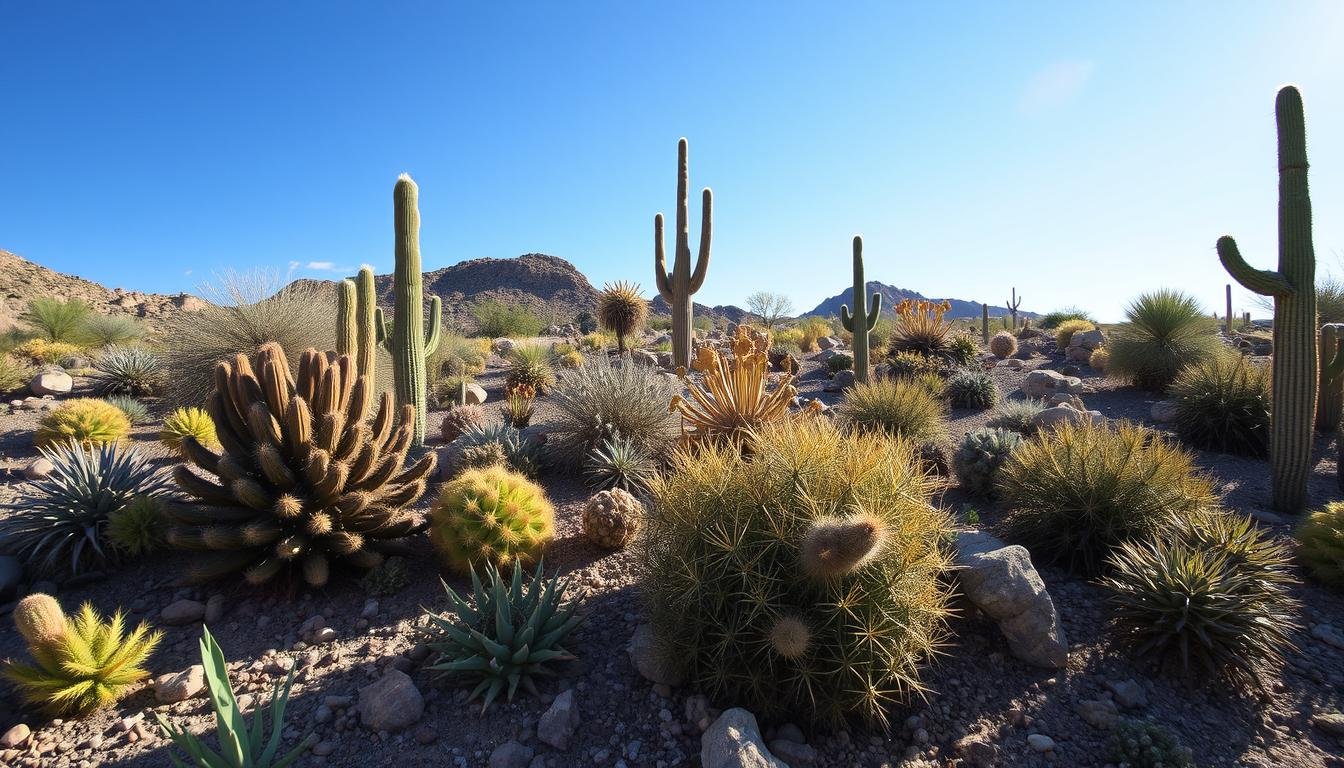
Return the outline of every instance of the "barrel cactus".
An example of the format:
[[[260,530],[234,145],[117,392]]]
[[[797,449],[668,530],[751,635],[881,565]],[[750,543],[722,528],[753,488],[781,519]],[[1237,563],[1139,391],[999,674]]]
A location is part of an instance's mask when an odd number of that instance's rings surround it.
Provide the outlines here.
[[[979,430],[966,434],[961,444],[953,456],[953,466],[963,488],[970,493],[978,495],[991,495],[998,470],[1021,441],[1020,433],[1004,429],[996,428]]]
[[[432,511],[429,533],[431,541],[448,567],[459,573],[468,573],[473,565],[510,566],[516,562],[528,564],[539,561],[554,537],[555,512],[543,489],[523,475],[500,464],[469,469],[445,485]]]

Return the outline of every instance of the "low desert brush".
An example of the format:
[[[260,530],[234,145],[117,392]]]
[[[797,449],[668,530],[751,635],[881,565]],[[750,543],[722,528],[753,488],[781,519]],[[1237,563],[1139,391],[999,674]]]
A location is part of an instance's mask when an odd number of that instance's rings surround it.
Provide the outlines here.
[[[895,437],[903,437],[917,443],[928,441],[940,441],[946,437],[944,422],[947,412],[945,404],[917,382],[906,379],[888,379],[856,384],[845,395],[844,399],[837,408],[838,423],[845,428],[866,432],[880,432]]]
[[[1094,324],[1095,320],[1090,314],[1076,307],[1069,307],[1064,309],[1053,311],[1042,316],[1036,323],[1039,328],[1048,330],[1057,328],[1064,322],[1071,320],[1080,320]]]
[[[987,425],[992,428],[1001,428],[1024,434],[1032,434],[1035,430],[1034,421],[1036,416],[1044,410],[1044,406],[1040,401],[1029,399],[1025,400],[1004,400],[995,408]]]
[[[142,322],[133,315],[125,314],[106,315],[94,314],[86,318],[79,334],[83,341],[94,347],[105,347],[115,345],[128,345],[140,340],[145,334],[145,328]]]
[[[471,310],[477,321],[479,335],[490,338],[511,337],[533,337],[540,334],[545,324],[533,311],[526,307],[495,300],[487,300],[477,303]]]
[[[38,447],[52,446],[74,440],[86,446],[121,442],[128,437],[131,426],[128,416],[117,407],[102,400],[87,398],[78,398],[65,401],[40,417],[34,440]]]
[[[1055,339],[1057,347],[1062,351],[1070,346],[1074,333],[1095,330],[1095,325],[1087,320],[1077,319],[1069,319],[1061,322],[1055,329]]]
[[[76,357],[85,351],[80,345],[59,341],[52,341],[48,339],[36,338],[25,342],[19,345],[13,350],[13,354],[29,359],[38,364],[47,365],[55,365],[68,358]]]
[[[1205,314],[1194,297],[1179,291],[1165,289],[1138,297],[1126,309],[1126,321],[1111,334],[1107,366],[1108,376],[1128,380],[1137,387],[1158,391],[1164,390],[1176,377],[1183,367],[1201,363],[1215,356],[1225,348],[1216,331],[1216,322]]]
[[[145,423],[150,417],[148,406],[142,401],[134,397],[123,395],[115,395],[104,398],[104,401],[122,411],[126,416],[132,426]]]
[[[678,389],[674,381],[645,366],[629,364],[613,364],[604,354],[588,360],[579,369],[561,372],[550,400],[553,411],[548,426],[547,452],[550,459],[573,471],[581,470],[591,451],[617,436],[634,444],[656,461],[662,458],[672,446],[678,434],[678,417],[669,411],[668,404]]]
[[[964,408],[983,409],[991,407],[998,401],[999,395],[997,387],[988,372],[972,368],[957,368],[946,380],[943,386],[943,392],[953,406]]]
[[[1168,395],[1176,404],[1175,428],[1185,441],[1198,448],[1239,455],[1262,457],[1268,453],[1271,401],[1269,371],[1236,352],[1224,351],[1187,366],[1170,386]]]
[[[33,368],[14,356],[7,354],[0,354],[0,395],[8,394],[27,387],[35,372]]]

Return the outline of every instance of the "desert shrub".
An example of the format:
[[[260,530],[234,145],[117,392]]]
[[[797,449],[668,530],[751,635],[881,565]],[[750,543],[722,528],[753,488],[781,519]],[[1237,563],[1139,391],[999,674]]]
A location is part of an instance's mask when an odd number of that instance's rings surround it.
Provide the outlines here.
[[[1055,339],[1058,349],[1063,350],[1069,346],[1075,333],[1094,330],[1096,326],[1091,322],[1080,319],[1067,319],[1055,327]]]
[[[387,558],[379,565],[372,569],[360,579],[360,586],[366,594],[374,596],[386,596],[396,594],[410,584],[411,576],[404,557],[392,556]]]
[[[797,342],[802,351],[807,352],[818,351],[817,340],[821,338],[832,334],[832,326],[822,317],[812,316],[802,318],[792,327],[802,334]]]
[[[93,313],[84,320],[80,334],[81,340],[96,348],[115,345],[127,345],[137,341],[145,335],[145,329],[142,322],[134,316],[126,314],[102,315]]]
[[[646,321],[645,327],[650,330],[656,332],[670,332],[672,325],[672,318],[668,315],[650,314]],[[596,324],[594,324],[594,328],[586,330],[580,327],[580,333],[586,333],[596,328]]]
[[[469,376],[445,375],[433,381],[429,388],[427,399],[427,406],[433,410],[443,410],[458,407],[462,404],[463,392],[463,386],[474,383],[474,379]]]
[[[430,539],[446,566],[458,573],[469,573],[475,565],[489,570],[508,567],[516,563],[537,564],[554,537],[555,514],[554,509],[542,488],[521,474],[500,465],[469,469],[445,485],[432,509],[429,530]]]
[[[1270,383],[1268,370],[1229,350],[1185,367],[1169,388],[1169,397],[1176,402],[1175,428],[1183,439],[1195,447],[1238,455],[1261,456],[1267,455],[1270,417]]]
[[[248,273],[226,273],[213,285],[201,286],[209,302],[201,311],[178,313],[159,337],[165,368],[173,372],[165,384],[165,397],[175,406],[201,406],[213,385],[215,364],[241,354],[250,356],[266,343],[278,344],[289,359],[298,359],[304,349],[335,350],[336,310],[330,291],[295,282],[281,288],[277,274],[259,271]],[[380,382],[390,382],[390,376],[379,375]]]
[[[916,382],[905,378],[856,383],[847,393],[837,409],[838,423],[845,428],[868,432],[880,432],[895,437],[903,437],[915,442],[938,441],[946,436],[944,424],[946,409],[944,403]]]
[[[1011,356],[1017,351],[1017,339],[1010,331],[999,331],[990,339],[989,348],[990,352],[1000,359],[1006,358]]]
[[[827,359],[827,367],[828,371],[832,376],[837,373],[844,370],[852,370],[854,362],[851,355],[844,353],[838,353]]]
[[[1021,435],[1016,432],[1000,429],[982,429],[966,434],[952,458],[952,465],[963,488],[969,493],[984,496],[993,494],[1000,469],[1022,442]]]
[[[1040,317],[1037,323],[1038,327],[1046,330],[1058,328],[1063,323],[1070,320],[1081,320],[1093,325],[1097,321],[1088,313],[1076,307],[1069,307],[1061,310],[1052,311]]]
[[[92,378],[92,385],[99,395],[122,395],[143,396],[152,395],[161,388],[165,373],[158,355],[143,347],[114,346],[105,349],[98,355],[95,365],[96,372]]]
[[[579,343],[580,349],[594,351],[602,351],[616,344],[616,339],[614,335],[604,331],[595,331],[586,334],[579,338]]]
[[[190,437],[203,446],[212,450],[218,450],[220,446],[213,419],[203,408],[177,408],[165,418],[159,437],[161,443],[173,451],[182,452],[184,438]]]
[[[1088,365],[1099,373],[1106,375],[1109,367],[1110,355],[1109,351],[1103,346],[1092,351],[1088,360]]]
[[[132,426],[144,423],[149,419],[149,410],[145,403],[134,397],[122,395],[115,395],[104,398],[104,401],[122,411],[126,416]]]
[[[1027,547],[1039,561],[1061,563],[1085,573],[1097,573],[1106,557],[1123,541],[1151,536],[1167,519],[1192,515],[1219,501],[1208,479],[1197,473],[1193,456],[1167,437],[1131,424],[1062,423],[1035,440],[1024,442],[1000,470],[998,486],[1006,510],[1005,525],[1010,539]]]
[[[82,346],[62,341],[54,341],[43,338],[36,338],[23,342],[14,349],[14,354],[40,364],[54,365],[65,359],[77,356],[85,350]]]
[[[1110,573],[1101,583],[1108,589],[1120,638],[1140,656],[1154,656],[1190,682],[1224,679],[1235,685],[1265,691],[1264,671],[1282,664],[1284,652],[1293,647],[1291,633],[1296,627],[1297,602],[1290,596],[1291,577],[1286,549],[1261,532],[1249,518],[1213,510],[1187,517],[1172,517],[1159,535],[1119,543],[1109,559]]]
[[[527,437],[519,430],[508,424],[493,424],[488,426],[474,426],[465,430],[453,443],[458,453],[456,469],[460,470],[486,467],[496,464],[503,464],[515,471],[529,477],[535,477],[539,472],[542,444]]]
[[[870,350],[883,350],[889,347],[890,339],[894,324],[889,316],[884,315],[879,317],[877,322],[872,329],[869,330],[868,337],[869,346]]]
[[[803,349],[802,345],[805,337],[805,333],[803,329],[798,327],[789,327],[785,328],[780,328],[774,331],[773,336],[774,344],[788,346],[795,348],[801,353]]]
[[[772,422],[751,435],[750,459],[734,446],[709,443],[674,453],[672,470],[652,483],[653,504],[636,545],[658,653],[663,661],[714,700],[741,705],[766,718],[803,717],[835,728],[854,718],[885,726],[888,705],[919,689],[920,669],[943,637],[948,589],[939,577],[949,563],[941,543],[950,532],[951,519],[928,503],[934,483],[917,467],[911,443],[878,433],[843,433],[823,418]]]
[[[1107,759],[1109,763],[1128,768],[1193,768],[1194,764],[1191,751],[1182,745],[1178,737],[1169,729],[1155,722],[1121,718],[1114,727],[1108,742]]]
[[[1328,276],[1318,280],[1316,288],[1318,320],[1320,324],[1333,323],[1344,323],[1344,282],[1332,276]],[[1255,297],[1272,309],[1272,298],[1257,296]]]
[[[152,496],[136,496],[120,508],[113,511],[108,515],[105,534],[109,543],[119,551],[132,556],[140,556],[161,549],[165,543],[164,532],[164,517],[162,513],[162,500]]]
[[[547,449],[549,457],[557,463],[578,471],[592,450],[614,436],[631,441],[656,460],[665,455],[678,433],[678,419],[667,407],[678,390],[675,383],[650,368],[631,364],[615,365],[603,355],[587,361],[578,369],[562,372],[550,400],[554,410],[548,433]]]
[[[442,336],[439,345],[427,361],[426,369],[437,376],[476,376],[485,371],[490,352],[489,339],[470,339],[452,334]]]
[[[574,322],[580,334],[588,334],[598,330],[598,321],[590,312],[584,311],[575,316]],[[650,321],[650,328],[654,327],[655,321],[661,323],[665,321],[665,330],[671,329],[671,320],[670,316],[654,316]]]
[[[510,701],[519,685],[534,696],[539,694],[533,677],[554,674],[545,665],[575,659],[561,644],[582,619],[575,601],[565,602],[569,583],[556,576],[546,578],[540,563],[531,578],[525,578],[520,564],[515,560],[511,582],[505,582],[498,569],[486,566],[484,583],[473,571],[473,600],[469,602],[444,583],[453,614],[427,613],[433,636],[426,645],[437,655],[429,669],[453,676],[465,676],[477,684],[468,700],[484,695],[483,710],[502,694]]]
[[[601,445],[594,447],[585,461],[584,474],[589,486],[598,489],[616,488],[630,492],[643,492],[657,469],[654,459],[645,448],[638,443],[622,436],[617,435],[603,441]]]
[[[9,662],[4,665],[4,676],[14,683],[22,697],[30,703],[54,715],[83,715],[111,705],[132,692],[149,674],[143,666],[163,636],[142,623],[128,635],[125,631],[123,614],[118,610],[107,622],[86,602],[74,617],[67,617],[56,600],[49,595],[38,593],[24,598],[14,609],[14,623],[25,642],[33,664]]]
[[[988,427],[1005,429],[1023,434],[1029,434],[1035,431],[1033,424],[1034,419],[1045,407],[1039,400],[1004,400],[995,409],[988,423]]]
[[[0,332],[0,355],[13,353],[20,345],[36,337],[35,331],[19,326],[15,326]]]
[[[1138,297],[1126,309],[1127,321],[1116,329],[1109,342],[1108,376],[1130,380],[1135,386],[1152,390],[1163,390],[1173,381],[1183,366],[1198,364],[1226,349],[1216,334],[1216,321],[1204,314],[1195,298],[1180,291],[1164,289]]]
[[[452,442],[470,429],[483,427],[485,422],[485,413],[483,408],[475,403],[467,405],[457,405],[447,410],[441,423],[441,437],[445,443]]]
[[[131,426],[129,418],[118,408],[102,400],[87,398],[75,398],[61,403],[40,417],[34,440],[35,444],[40,447],[62,444],[73,439],[86,446],[108,443],[119,443],[128,437]]]
[[[694,331],[701,333],[707,333],[715,328],[715,320],[711,317],[700,315],[692,317],[692,327]]]
[[[962,366],[968,366],[974,363],[979,352],[979,347],[972,334],[962,333],[952,335],[945,353],[947,358],[953,365]]]
[[[87,451],[74,442],[41,449],[41,454],[53,464],[53,470],[48,476],[32,482],[16,501],[3,507],[13,513],[0,522],[0,552],[18,557],[33,571],[40,574],[66,573],[75,575],[101,566],[110,556],[103,546],[103,535],[110,516],[138,496],[162,496],[170,491],[170,481],[139,452],[108,444]]]
[[[916,352],[900,352],[889,357],[887,362],[889,374],[894,378],[905,378],[912,379],[925,374],[940,374],[944,368],[943,359],[927,357]]]
[[[999,394],[992,377],[984,371],[971,368],[958,368],[945,380],[943,391],[953,405],[959,407],[981,409],[992,407],[998,400]]]
[[[517,345],[509,354],[509,367],[505,379],[505,386],[510,389],[523,384],[530,386],[537,394],[546,395],[556,383],[556,376],[552,363],[550,350],[539,344]]]
[[[949,302],[936,303],[931,301],[904,299],[895,306],[896,320],[890,335],[888,351],[891,356],[904,352],[914,352],[927,357],[942,356],[947,353],[952,337],[952,324],[943,317],[950,308]]]
[[[1300,523],[1296,531],[1296,537],[1299,543],[1298,557],[1312,575],[1335,590],[1344,591],[1344,502],[1331,502],[1321,509],[1311,513]]]
[[[540,335],[545,325],[542,319],[527,307],[491,299],[478,302],[471,310],[478,323],[478,334],[489,338],[510,337],[532,337]]]
[[[31,300],[19,319],[38,332],[40,337],[48,341],[79,345],[85,341],[83,333],[86,319],[92,310],[87,304],[77,299],[65,301],[50,297],[40,297]]]
[[[639,285],[623,281],[605,284],[598,297],[597,316],[601,326],[616,335],[620,352],[625,352],[627,338],[643,327],[648,315],[648,301],[641,296]]]
[[[0,395],[8,394],[26,388],[35,373],[31,366],[8,354],[0,354]]]

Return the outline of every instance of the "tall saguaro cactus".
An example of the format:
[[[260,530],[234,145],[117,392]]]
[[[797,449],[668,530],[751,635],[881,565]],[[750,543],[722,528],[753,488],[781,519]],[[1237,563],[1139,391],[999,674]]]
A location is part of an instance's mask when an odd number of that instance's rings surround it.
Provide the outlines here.
[[[1011,314],[1012,320],[1012,330],[1017,330],[1018,314],[1018,310],[1022,299],[1016,294],[1015,287],[1011,288],[1011,296],[1006,306]]]
[[[982,343],[988,345],[990,336],[989,333],[989,313],[987,304],[982,304]]]
[[[869,369],[869,351],[868,334],[875,326],[880,315],[882,297],[879,292],[872,293],[872,308],[866,308],[866,285],[863,260],[863,243],[860,234],[853,237],[853,293],[854,311],[852,316],[847,305],[842,304],[840,314],[842,324],[845,329],[851,332],[853,339],[853,357],[855,380],[859,382],[867,382]]]
[[[1315,427],[1318,432],[1325,434],[1336,432],[1344,413],[1344,324],[1329,323],[1321,326],[1319,344],[1319,389]]]
[[[401,174],[394,188],[395,269],[394,274],[394,316],[391,330],[387,337],[387,345],[393,359],[395,396],[398,406],[410,404],[414,407],[413,447],[423,447],[426,425],[427,387],[426,356],[433,353],[439,343],[441,322],[441,300],[437,295],[431,298],[429,328],[425,328],[421,261],[419,243],[418,187],[408,174]]]
[[[681,137],[679,144],[675,254],[672,272],[667,271],[664,244],[664,223],[662,213],[656,214],[654,222],[655,254],[655,278],[658,291],[672,308],[672,344],[673,366],[690,368],[693,333],[692,296],[703,284],[709,263],[712,228],[712,191],[705,187],[702,193],[702,218],[698,256],[694,271],[691,270],[691,254],[689,246],[688,214],[688,141]]]
[[[377,308],[373,269],[364,266],[354,280],[344,279],[337,287],[338,304],[337,351],[339,355],[348,355],[354,360],[357,375],[365,377],[371,391],[375,391],[376,361],[377,347],[386,340],[386,328],[381,309]]]
[[[1304,113],[1300,94],[1294,86],[1285,86],[1277,93],[1276,108],[1279,171],[1278,270],[1257,270],[1246,264],[1232,237],[1224,236],[1217,241],[1218,257],[1231,276],[1247,289],[1274,299],[1272,390],[1272,425],[1270,453],[1274,509],[1293,512],[1306,506],[1313,423],[1318,384],[1317,315],[1315,283],[1315,259],[1312,241]]]

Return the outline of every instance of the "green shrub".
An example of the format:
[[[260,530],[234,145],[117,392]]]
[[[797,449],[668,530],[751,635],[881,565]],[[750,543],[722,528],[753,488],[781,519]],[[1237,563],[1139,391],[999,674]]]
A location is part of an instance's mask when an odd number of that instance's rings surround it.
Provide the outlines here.
[[[637,442],[618,435],[606,440],[590,452],[586,460],[584,473],[589,486],[595,489],[619,488],[628,492],[643,493],[656,470],[656,465],[652,456]]]
[[[92,385],[99,395],[121,395],[146,396],[155,394],[161,387],[166,374],[158,356],[149,350],[142,347],[113,346],[107,348],[97,356],[95,366],[96,372],[92,378]]]
[[[145,423],[149,418],[149,408],[141,401],[133,397],[122,395],[116,395],[104,398],[104,401],[122,411],[132,426]]]
[[[19,318],[38,332],[41,338],[49,341],[76,344],[82,344],[85,340],[83,333],[86,319],[91,311],[90,307],[82,301],[75,299],[64,301],[50,297],[39,297],[30,301],[27,309]]]
[[[851,355],[843,353],[838,353],[827,359],[827,367],[828,371],[832,376],[837,373],[844,370],[852,370],[854,362]]]
[[[434,376],[475,376],[484,372],[490,353],[488,339],[470,339],[452,334],[442,336],[439,345],[427,361],[427,370]]]
[[[1107,761],[1124,768],[1193,768],[1194,764],[1191,751],[1182,745],[1178,737],[1169,729],[1155,722],[1121,718],[1114,727],[1108,743]]]
[[[1022,442],[1021,437],[1018,433],[1002,429],[982,429],[966,434],[961,444],[953,455],[952,464],[962,487],[970,494],[987,496],[993,493],[1000,469]]]
[[[1091,322],[1079,319],[1069,319],[1060,323],[1055,329],[1055,338],[1057,347],[1062,351],[1071,345],[1072,338],[1075,333],[1094,330],[1096,326]]]
[[[0,354],[0,395],[12,393],[25,388],[36,373],[32,367],[12,356],[7,354]]]
[[[1037,327],[1044,330],[1054,329],[1058,327],[1064,322],[1070,320],[1081,320],[1093,325],[1097,322],[1090,314],[1076,307],[1069,307],[1044,314],[1037,322]]]
[[[573,470],[581,469],[590,452],[615,435],[636,444],[656,462],[666,455],[679,433],[677,416],[669,411],[669,403],[680,387],[668,378],[647,367],[636,365],[614,365],[603,355],[586,361],[579,369],[562,372],[550,400],[553,410],[548,427],[547,453],[550,460]]]
[[[141,339],[146,333],[142,322],[134,316],[126,314],[105,315],[91,314],[85,319],[80,335],[84,341],[92,346],[101,347],[116,345],[129,345]]]
[[[1308,515],[1297,528],[1296,537],[1299,543],[1298,557],[1311,574],[1317,579],[1336,590],[1344,591],[1344,502],[1330,502],[1323,508]]]
[[[1004,522],[1009,539],[1027,547],[1038,562],[1061,563],[1084,573],[1097,573],[1104,559],[1123,541],[1144,538],[1156,532],[1166,519],[1190,516],[1219,501],[1208,479],[1197,473],[1193,456],[1164,436],[1130,424],[1063,424],[1020,446],[1001,469],[997,484],[1006,513]]]
[[[653,480],[652,505],[636,545],[659,658],[713,700],[740,705],[767,719],[804,717],[816,724],[839,727],[854,718],[885,727],[889,705],[920,689],[920,671],[943,637],[948,589],[939,577],[949,563],[941,543],[951,531],[951,518],[929,504],[933,483],[916,465],[911,443],[880,434],[842,433],[825,419],[789,419],[767,424],[752,435],[751,459],[735,446],[707,443],[674,454],[671,471]]]
[[[132,556],[141,556],[160,549],[165,545],[164,528],[165,524],[161,499],[151,496],[136,496],[120,508],[112,511],[107,517],[106,538],[116,549]]]
[[[555,512],[543,489],[526,477],[499,465],[466,470],[455,479],[445,484],[432,510],[429,528],[430,539],[446,566],[458,573],[471,573],[473,565],[481,565],[488,570],[507,567],[520,562],[537,563],[554,538]]]
[[[1045,408],[1039,400],[1004,400],[995,409],[988,423],[988,427],[1005,429],[1023,434],[1030,434],[1035,431],[1034,422],[1035,417]]]
[[[940,374],[944,368],[943,360],[937,358],[927,357],[916,352],[900,352],[891,356],[887,360],[889,375],[895,378],[913,379],[925,374]]]
[[[1209,682],[1221,678],[1237,686],[1265,691],[1265,670],[1282,665],[1284,652],[1293,647],[1292,635],[1299,606],[1290,595],[1291,577],[1286,549],[1261,532],[1249,518],[1213,510],[1194,515],[1168,518],[1164,529],[1152,536],[1118,543],[1108,562],[1110,574],[1101,584],[1110,591],[1115,623],[1122,640],[1140,656],[1153,656],[1190,682]]]
[[[545,324],[533,311],[526,307],[491,299],[479,302],[471,310],[478,323],[478,335],[490,338],[511,337],[532,337],[540,335]]]
[[[1196,298],[1179,291],[1164,289],[1153,293],[1142,295],[1126,308],[1127,321],[1114,331],[1108,345],[1107,375],[1129,381],[1139,388],[1162,391],[1173,381],[1183,366],[1199,364],[1226,348],[1216,334],[1216,321],[1204,314]]]
[[[960,366],[969,366],[974,363],[980,351],[979,346],[972,335],[964,333],[953,334],[949,342],[946,354],[953,365]]]
[[[538,344],[516,346],[509,354],[509,362],[510,366],[505,378],[505,387],[510,389],[521,384],[531,386],[537,395],[545,395],[554,387],[556,379],[550,350]]]
[[[1242,355],[1228,351],[1185,367],[1169,388],[1169,396],[1176,404],[1175,428],[1184,440],[1198,448],[1239,455],[1263,457],[1268,451],[1271,399],[1269,373],[1265,368],[1255,365]]]
[[[940,441],[946,437],[944,422],[947,409],[943,402],[918,383],[907,379],[889,379],[857,384],[845,393],[844,399],[837,408],[838,423],[845,428],[866,432],[879,432],[895,437],[903,437],[915,442]]]
[[[131,425],[128,417],[119,409],[104,401],[90,398],[75,398],[63,402],[40,417],[34,439],[35,444],[40,447],[62,444],[73,439],[86,446],[121,442],[128,437]]]
[[[958,368],[945,381],[943,391],[953,405],[957,407],[983,409],[991,407],[997,402],[999,395],[997,388],[991,376],[983,371],[970,368]]]
[[[475,383],[473,378],[469,376],[445,375],[433,381],[430,387],[427,399],[428,407],[433,410],[449,410],[462,405],[463,391],[463,386]]]
[[[529,477],[535,477],[539,472],[542,444],[527,438],[516,428],[508,424],[500,423],[487,426],[469,426],[453,442],[459,453],[456,469],[484,468],[496,463],[502,463],[517,472]]]

